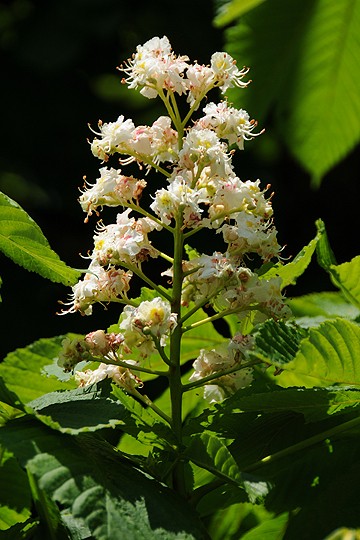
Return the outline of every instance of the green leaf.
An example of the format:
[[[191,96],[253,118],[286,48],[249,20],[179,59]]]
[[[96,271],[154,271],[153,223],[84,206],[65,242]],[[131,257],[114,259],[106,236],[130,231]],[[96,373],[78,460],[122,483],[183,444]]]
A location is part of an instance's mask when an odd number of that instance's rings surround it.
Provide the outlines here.
[[[301,53],[297,59],[292,90],[279,113],[286,116],[283,134],[291,151],[298,159],[304,168],[312,175],[313,183],[319,185],[322,177],[354,148],[360,138],[360,96],[358,90],[360,83],[360,6],[359,2],[352,0],[339,0],[335,2],[320,1],[313,4],[312,14],[301,40]]]
[[[327,271],[328,271],[331,265],[336,264],[336,260],[333,252],[330,245],[324,222],[320,219],[316,220],[316,225],[318,232],[321,235],[318,243],[316,247],[318,263],[322,267]]]
[[[353,320],[360,315],[360,310],[348,302],[340,292],[321,292],[317,293],[313,293],[298,297],[288,299],[287,302],[293,314],[296,318],[296,322],[302,326],[304,326],[305,319],[311,320],[316,318],[322,323],[325,319],[341,317],[351,320]]]
[[[133,429],[136,427],[130,413],[120,402],[109,398],[108,393],[104,387],[109,385],[95,384],[88,388],[79,388],[74,390],[48,393],[27,404],[27,410],[32,409],[37,415],[41,421],[53,428],[65,433],[75,434],[107,428],[113,428],[116,426],[128,424]]]
[[[6,489],[0,489],[0,531],[4,531],[21,522],[25,522],[31,515],[31,498],[30,491],[26,474],[20,467],[12,453],[0,448],[1,465],[0,463],[0,486],[6,487]]]
[[[265,325],[256,338],[256,343],[259,348],[259,357],[269,364],[283,371],[275,380],[282,386],[303,386],[307,387],[320,386],[330,386],[334,384],[353,385],[360,385],[360,367],[358,360],[360,353],[360,327],[354,323],[343,319],[336,319],[323,322],[317,329],[310,329],[308,337],[304,338],[297,346],[299,350],[295,350],[297,336],[289,333],[291,340],[287,346],[283,327],[271,322]],[[277,335],[279,335],[279,344],[277,344]],[[268,335],[269,341],[265,342]]]
[[[31,518],[26,521],[22,523],[18,523],[13,526],[5,531],[2,531],[2,540],[38,540],[40,537],[35,534],[40,531],[40,536],[43,532],[38,530],[39,521]]]
[[[59,337],[41,339],[25,348],[22,348],[8,354],[4,360],[0,365],[0,381],[2,379],[7,388],[2,387],[0,383],[0,399],[15,407],[20,403],[24,404],[43,395],[45,393],[54,391],[74,388],[76,385],[74,380],[64,381],[60,381],[54,377],[48,377],[42,371],[47,365],[52,364],[53,359],[57,357],[61,349],[61,343],[66,336],[57,336]]]
[[[294,324],[281,322],[276,323],[271,319],[261,325],[254,334],[256,344],[256,348],[254,352],[254,357],[262,359],[265,363],[274,364],[279,368],[291,361],[295,356],[299,348],[301,342],[307,332]]]
[[[16,263],[30,271],[35,272],[52,281],[66,285],[74,285],[78,280],[80,276],[80,272],[66,265],[50,247],[48,242],[40,228],[30,216],[14,201],[2,193],[0,193],[0,250]]]
[[[242,536],[242,540],[283,540],[286,530],[287,524],[289,518],[288,513],[284,513],[276,517],[267,520],[250,530]]]
[[[355,257],[349,262],[338,265],[331,265],[330,270],[336,284],[338,284],[345,297],[355,306],[360,310],[360,282],[359,278],[360,274],[360,255]]]
[[[211,472],[215,475],[231,483],[243,484],[242,476],[237,464],[224,442],[219,437],[212,433],[204,431],[203,433],[194,435],[191,438],[189,446],[186,451],[186,456],[197,465]]]
[[[353,149],[360,139],[360,96],[358,90],[360,83],[360,44],[358,38],[360,31],[360,4],[353,0],[306,2],[302,0],[279,0],[275,2],[264,2],[241,18],[236,26],[227,31],[226,50],[236,58],[240,66],[247,65],[252,68],[251,77],[254,81],[249,89],[240,92],[236,89],[229,92],[229,100],[255,114],[262,124],[269,113],[275,118],[277,131],[291,152],[311,175],[315,185],[319,185],[321,178]]]
[[[186,540],[206,538],[204,529],[191,507],[182,499],[161,484],[147,477],[123,460],[119,454],[106,443],[90,435],[71,436],[55,432],[31,419],[26,418],[12,421],[0,430],[0,441],[16,454],[22,466],[28,470],[42,490],[59,508],[64,525],[70,522],[89,531],[89,536],[97,540],[122,540],[126,538],[137,538],[173,540]]]
[[[317,245],[321,238],[322,231],[318,230],[317,234],[314,239],[311,240],[310,243],[301,250],[292,261],[284,265],[278,263],[272,267],[266,272],[260,276],[263,279],[269,279],[277,276],[281,277],[282,281],[281,287],[282,289],[290,285],[294,285],[298,277],[302,275],[310,263]]]
[[[266,0],[233,0],[225,3],[219,7],[218,12],[214,20],[215,26],[220,27],[227,25],[235,19],[243,15],[265,1]]]
[[[225,408],[226,412],[230,412],[230,407],[233,406],[238,410],[245,412],[279,413],[289,411],[302,414],[307,422],[314,422],[335,414],[339,414],[347,411],[351,412],[360,406],[360,389],[351,389],[340,387],[334,387],[330,388],[312,388],[308,389],[300,388],[289,388],[281,390],[277,390],[266,393],[256,393],[243,396],[241,390],[236,393],[230,403],[227,403]]]

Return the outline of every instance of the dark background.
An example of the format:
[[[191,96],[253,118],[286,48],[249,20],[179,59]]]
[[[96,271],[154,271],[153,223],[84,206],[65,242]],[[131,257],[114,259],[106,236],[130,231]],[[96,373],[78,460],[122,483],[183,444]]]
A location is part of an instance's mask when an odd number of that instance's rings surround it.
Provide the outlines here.
[[[223,32],[212,25],[214,13],[213,4],[206,0],[171,3],[167,1],[76,0],[46,1],[15,0],[0,4],[1,103],[2,131],[0,153],[0,189],[21,204],[40,226],[55,251],[71,266],[83,268],[88,264],[78,256],[92,247],[92,238],[95,221],[84,225],[84,216],[77,201],[84,174],[92,182],[97,178],[100,162],[91,155],[87,140],[92,138],[88,123],[95,128],[99,117],[105,122],[114,121],[121,114],[133,119],[136,124],[148,124],[164,113],[157,100],[148,100],[120,84],[121,76],[115,68],[135,51],[136,46],[155,36],[167,35],[176,53],[188,55],[193,62],[208,63],[212,53],[223,48]],[[275,193],[273,202],[280,243],[286,245],[284,256],[293,256],[316,234],[314,222],[319,216],[325,221],[333,248],[339,262],[344,262],[359,253],[358,226],[358,201],[359,153],[357,149],[327,175],[318,191],[310,189],[310,179],[280,144],[270,117],[265,125],[267,133],[247,145],[236,162],[236,172],[243,180],[260,178],[264,185],[270,183]],[[3,301],[0,305],[1,329],[0,359],[7,352],[42,337],[57,335],[69,331],[86,332],[109,325],[117,319],[117,311],[96,306],[92,318],[77,315],[57,316],[58,300],[66,300],[69,291],[66,287],[49,282],[19,267],[0,255],[0,272],[3,282],[1,293]],[[296,286],[287,291],[289,296],[319,290],[332,289],[327,275],[314,262]],[[156,177],[149,177],[148,181],[156,182]]]

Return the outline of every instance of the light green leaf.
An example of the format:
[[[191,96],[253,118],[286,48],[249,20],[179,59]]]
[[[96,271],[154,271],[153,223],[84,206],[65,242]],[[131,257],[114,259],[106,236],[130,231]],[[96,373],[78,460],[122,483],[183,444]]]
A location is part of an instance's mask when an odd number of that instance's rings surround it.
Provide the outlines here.
[[[270,112],[275,119],[277,131],[288,148],[310,174],[315,185],[319,185],[321,178],[353,149],[360,139],[360,95],[358,91],[360,84],[360,3],[352,0],[305,2],[301,0],[279,0],[275,2],[264,2],[240,19],[237,25],[227,31],[226,50],[236,58],[240,66],[247,65],[251,67],[251,77],[254,82],[244,91],[232,90],[228,91],[230,100],[249,111],[250,115],[256,115],[261,125]]]
[[[260,329],[255,342],[259,348],[259,357],[269,364],[284,371],[274,379],[280,386],[303,386],[307,387],[320,386],[330,386],[334,384],[353,385],[360,385],[360,365],[358,361],[360,354],[360,326],[344,319],[336,319],[323,322],[317,329],[310,329],[308,337],[306,337],[297,345],[299,350],[295,352],[296,335],[287,348],[286,339],[282,339],[283,329],[278,333],[279,325],[270,323],[264,324],[264,333]],[[276,337],[279,333],[279,346]]]
[[[32,419],[26,418],[18,420],[13,420],[0,430],[0,439],[3,444],[15,453],[21,464],[32,476],[40,490],[59,507],[63,523],[77,524],[77,529],[89,530],[89,535],[96,540],[123,540],[127,538],[145,538],[151,540],[190,540],[207,537],[203,527],[191,507],[182,499],[159,483],[150,479],[121,459],[119,453],[113,450],[109,444],[90,435],[70,436],[53,431]]]
[[[54,377],[47,377],[42,371],[47,365],[52,364],[53,359],[57,357],[61,349],[61,342],[67,336],[60,336],[53,338],[47,338],[41,339],[25,348],[22,348],[8,354],[4,360],[0,365],[0,377],[6,385],[6,389],[0,385],[0,396],[2,400],[13,406],[17,406],[14,401],[12,391],[19,399],[20,403],[24,404],[46,393],[58,390],[71,389],[76,387],[75,380],[70,380],[66,382],[60,381]]]
[[[267,520],[253,528],[246,533],[242,536],[242,540],[283,540],[286,530],[287,523],[289,518],[288,513],[283,513],[276,517]]]
[[[359,316],[360,310],[348,302],[340,292],[317,292],[298,297],[288,299],[287,302],[293,314],[296,318],[296,322],[300,324],[305,317],[309,318],[322,317],[323,320],[331,318],[341,317],[352,320]]]
[[[56,282],[66,285],[72,285],[76,283],[81,275],[80,272],[67,266],[50,247],[48,242],[40,228],[30,216],[14,201],[2,193],[0,193],[0,250],[16,263],[30,271],[33,271],[50,280]]]
[[[313,4],[311,17],[302,37],[300,54],[296,62],[292,90],[283,104],[281,117],[285,118],[283,134],[289,148],[308,172],[312,175],[313,183],[318,186],[324,174],[349,153],[360,140],[360,96],[358,91],[360,84],[360,3],[353,0],[339,0],[332,2],[323,0]],[[288,9],[293,9],[289,2]]]
[[[319,264],[329,273],[333,282],[342,292],[347,299],[355,306],[360,309],[360,285],[359,281],[360,269],[360,255],[355,257],[351,261],[338,265],[337,263],[329,242],[324,223],[320,219],[316,223],[319,232],[321,232],[321,237],[317,246],[317,256]]]
[[[347,299],[360,310],[360,254],[348,262],[338,265],[330,265],[330,271],[336,284],[340,286],[341,290]]]
[[[243,15],[265,1],[266,0],[232,0],[225,3],[219,7],[218,12],[214,20],[214,24],[219,27],[227,25],[235,19]]]
[[[281,287],[282,289],[290,285],[294,285],[298,277],[302,275],[310,263],[318,243],[321,238],[322,231],[318,230],[317,234],[314,239],[300,251],[292,261],[284,265],[278,263],[272,267],[266,272],[260,276],[263,279],[269,279],[277,276],[281,277],[282,281]]]

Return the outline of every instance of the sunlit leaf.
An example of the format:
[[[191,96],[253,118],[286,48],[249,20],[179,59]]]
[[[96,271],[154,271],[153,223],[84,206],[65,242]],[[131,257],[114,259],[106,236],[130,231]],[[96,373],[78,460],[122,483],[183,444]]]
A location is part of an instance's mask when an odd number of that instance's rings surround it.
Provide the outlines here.
[[[298,277],[302,275],[310,263],[318,243],[321,237],[322,232],[318,231],[314,239],[300,251],[293,260],[286,264],[282,265],[279,263],[275,265],[266,272],[260,276],[263,279],[269,279],[277,276],[281,277],[282,281],[281,288],[284,288],[290,285],[294,285]]]
[[[278,133],[293,154],[311,175],[314,184],[319,185],[321,178],[353,149],[360,139],[360,96],[358,90],[360,83],[360,3],[352,0],[305,2],[301,0],[279,0],[275,2],[264,2],[239,19],[238,23],[226,32],[226,50],[236,58],[240,66],[247,65],[251,67],[252,88],[241,91],[229,91],[230,100],[249,111],[250,115],[256,115],[262,125],[269,112],[274,117]]]
[[[306,317],[310,318],[321,317],[324,319],[340,317],[352,320],[359,316],[360,310],[348,302],[340,292],[335,292],[318,292],[288,299],[287,302],[293,314],[296,318],[297,322]]]
[[[57,357],[61,349],[61,342],[67,336],[61,336],[53,338],[44,338],[28,346],[9,353],[0,365],[0,377],[4,382],[6,386],[6,392],[10,393],[7,399],[5,394],[1,399],[7,402],[11,405],[16,405],[13,400],[15,394],[23,404],[24,404],[51,391],[75,388],[76,384],[74,380],[64,381],[63,382],[54,377],[49,377],[44,374],[42,370],[48,365],[53,364],[53,359]],[[0,397],[2,387],[0,383]]]
[[[265,1],[266,0],[232,0],[222,4],[219,8],[216,16],[214,20],[214,24],[220,27],[230,23],[235,19],[243,15]]]
[[[277,324],[268,323],[263,326],[264,331],[260,329],[256,341],[259,351],[259,356],[267,363],[283,371],[275,380],[282,386],[330,386],[334,384],[353,385],[360,385],[360,365],[358,361],[360,353],[360,326],[344,319],[335,319],[323,322],[318,328],[309,330],[309,335],[296,344],[296,337],[287,345],[286,340],[282,338]],[[276,337],[279,333],[279,345]],[[297,353],[294,344],[298,347]]]
[[[192,436],[189,448],[187,449],[186,454],[194,463],[208,470],[217,476],[219,476],[229,481],[242,484],[243,480],[239,469],[233,457],[229,451],[226,444],[218,437],[214,434],[209,432],[205,432],[201,434]]]
[[[40,228],[28,214],[14,201],[0,192],[0,250],[15,262],[30,271],[33,271],[54,282],[62,283],[66,285],[72,285],[76,283],[81,275],[80,272],[67,266],[50,247],[48,242]]]
[[[287,513],[284,513],[276,517],[267,520],[250,530],[242,536],[242,540],[283,540],[286,529],[287,524],[289,517]]]

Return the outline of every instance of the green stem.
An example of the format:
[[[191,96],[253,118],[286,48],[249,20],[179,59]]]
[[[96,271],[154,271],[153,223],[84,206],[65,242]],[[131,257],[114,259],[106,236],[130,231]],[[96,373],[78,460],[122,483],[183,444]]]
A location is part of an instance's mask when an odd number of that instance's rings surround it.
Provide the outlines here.
[[[205,96],[211,89],[213,87],[208,87],[210,88],[207,88],[205,92],[204,92],[196,99],[194,103],[190,109],[188,113],[182,122],[182,127],[184,128],[190,119],[195,110],[197,109],[200,103]]]
[[[218,289],[213,293],[194,306],[193,308],[182,317],[181,322],[182,324],[201,308],[205,305],[220,292],[223,288],[223,285],[222,287]],[[199,267],[195,270],[197,270],[202,267]],[[186,328],[183,330],[186,331]]]
[[[133,396],[137,397],[137,398],[151,409],[168,423],[171,425],[171,418],[167,415],[159,408],[145,395],[143,395],[134,388],[134,389],[129,390]]]
[[[183,328],[183,332],[186,332],[209,322],[211,322],[230,314],[237,313],[238,313],[244,310],[259,310],[259,306],[246,306],[246,308],[242,309],[236,308],[228,309],[214,315],[193,323],[190,325]]]
[[[133,265],[127,263],[126,267],[139,277],[152,288],[158,292],[159,294],[170,302],[171,302],[171,296],[156,284],[149,278],[137,267]],[[122,263],[123,267],[124,266],[126,265]]]
[[[182,443],[182,398],[183,390],[181,380],[180,360],[182,331],[181,318],[181,297],[183,277],[182,267],[183,249],[183,236],[182,227],[183,223],[182,214],[182,208],[180,208],[176,219],[176,226],[174,230],[174,253],[173,276],[173,293],[171,303],[172,312],[177,314],[178,318],[178,323],[171,335],[170,342],[170,349],[169,384],[171,404],[172,427],[178,442],[179,451],[181,451]],[[176,491],[185,496],[186,492],[184,469],[183,462],[179,461],[174,468],[173,473],[173,486]]]
[[[262,466],[274,463],[275,462],[284,457],[289,456],[325,440],[329,438],[358,426],[360,423],[360,415],[359,417],[343,423],[320,433],[273,454],[267,456],[243,469],[243,472],[251,472]]]
[[[153,375],[164,376],[168,376],[168,371],[155,370],[148,368],[142,367],[132,364],[126,362],[116,358],[112,359],[108,357],[93,357],[93,361],[104,363],[108,365],[113,365],[122,367],[130,370],[131,371],[136,371],[145,373]]]
[[[160,356],[164,362],[165,363],[170,366],[171,364],[171,362],[160,343],[160,340],[154,336],[151,336],[154,342],[156,348]]]
[[[167,97],[162,89],[158,89],[158,94],[161,99],[162,100],[171,119],[175,127],[175,129],[177,129],[178,123],[176,116],[169,102],[168,95]]]
[[[142,215],[146,216],[147,217],[156,223],[160,226],[166,229],[170,232],[172,232],[173,228],[168,225],[164,224],[161,220],[156,217],[148,212],[140,206],[132,203],[127,203],[129,204],[123,205],[137,212]]]

